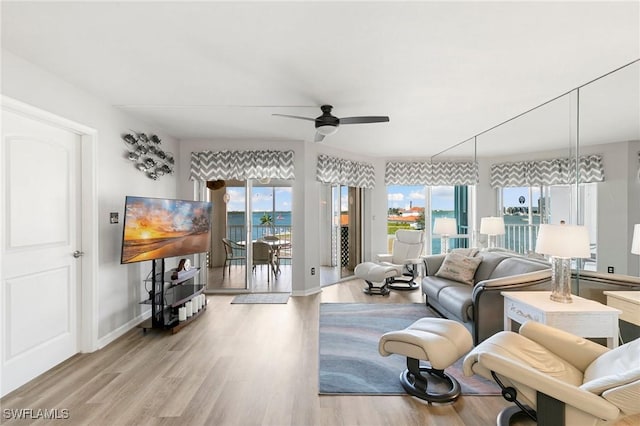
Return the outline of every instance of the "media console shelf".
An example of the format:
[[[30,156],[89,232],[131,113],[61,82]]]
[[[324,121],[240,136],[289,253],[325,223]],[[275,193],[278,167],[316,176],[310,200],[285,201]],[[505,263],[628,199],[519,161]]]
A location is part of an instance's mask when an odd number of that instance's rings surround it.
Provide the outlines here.
[[[170,330],[175,333],[196,319],[205,311],[207,306],[206,299],[199,310],[184,320],[179,320],[179,309],[204,292],[204,284],[193,284],[193,280],[199,273],[201,268],[194,268],[187,271],[181,271],[177,279],[171,278],[175,271],[165,271],[164,259],[152,260],[152,269],[150,282],[152,286],[147,299],[139,303],[151,305],[152,317],[142,322],[139,326],[145,333],[147,329],[161,329]]]

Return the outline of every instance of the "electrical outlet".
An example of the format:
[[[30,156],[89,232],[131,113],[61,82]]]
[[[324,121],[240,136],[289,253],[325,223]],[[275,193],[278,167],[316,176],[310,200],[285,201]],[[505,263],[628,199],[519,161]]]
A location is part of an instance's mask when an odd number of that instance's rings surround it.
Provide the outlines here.
[[[316,270],[314,269],[316,268],[312,267],[310,273],[311,271],[311,275],[315,275]]]
[[[608,266],[607,268],[607,272],[610,273],[614,273],[614,267],[612,266]]]

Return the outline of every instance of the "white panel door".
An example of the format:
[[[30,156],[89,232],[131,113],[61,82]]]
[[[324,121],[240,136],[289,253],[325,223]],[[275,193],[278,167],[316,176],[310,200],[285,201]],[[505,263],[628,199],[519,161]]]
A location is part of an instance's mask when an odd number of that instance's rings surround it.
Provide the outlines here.
[[[4,211],[0,241],[2,245],[1,307],[2,323],[1,395],[5,395],[78,352],[78,279],[81,265],[80,258],[73,255],[76,250],[80,251],[80,203],[81,137],[74,133],[3,109],[2,114],[2,192]]]

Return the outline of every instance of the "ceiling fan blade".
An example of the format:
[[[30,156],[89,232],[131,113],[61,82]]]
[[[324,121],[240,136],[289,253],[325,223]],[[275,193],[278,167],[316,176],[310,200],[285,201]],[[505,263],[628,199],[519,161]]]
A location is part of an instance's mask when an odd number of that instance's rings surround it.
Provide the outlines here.
[[[320,133],[321,132],[316,132],[314,140],[314,142],[322,142],[325,137],[326,136]]]
[[[287,118],[301,119],[315,122],[316,120],[315,118],[311,118],[299,116],[290,115],[282,114],[271,114],[274,116],[286,117]]]
[[[361,117],[352,117],[340,118],[340,124],[351,124],[368,123],[385,122],[389,122],[389,116],[363,116]]]

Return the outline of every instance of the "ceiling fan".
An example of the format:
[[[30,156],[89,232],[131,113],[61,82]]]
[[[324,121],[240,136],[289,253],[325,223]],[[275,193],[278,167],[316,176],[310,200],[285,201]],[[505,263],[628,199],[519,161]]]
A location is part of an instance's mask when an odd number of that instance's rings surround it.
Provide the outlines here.
[[[365,123],[388,122],[390,117],[386,116],[371,116],[351,117],[339,118],[332,115],[331,112],[333,108],[331,105],[321,105],[322,115],[316,118],[311,118],[291,115],[279,114],[273,114],[274,116],[278,116],[290,118],[301,119],[315,122],[316,134],[314,140],[316,142],[323,141],[324,137],[335,133],[341,124],[358,124]]]

